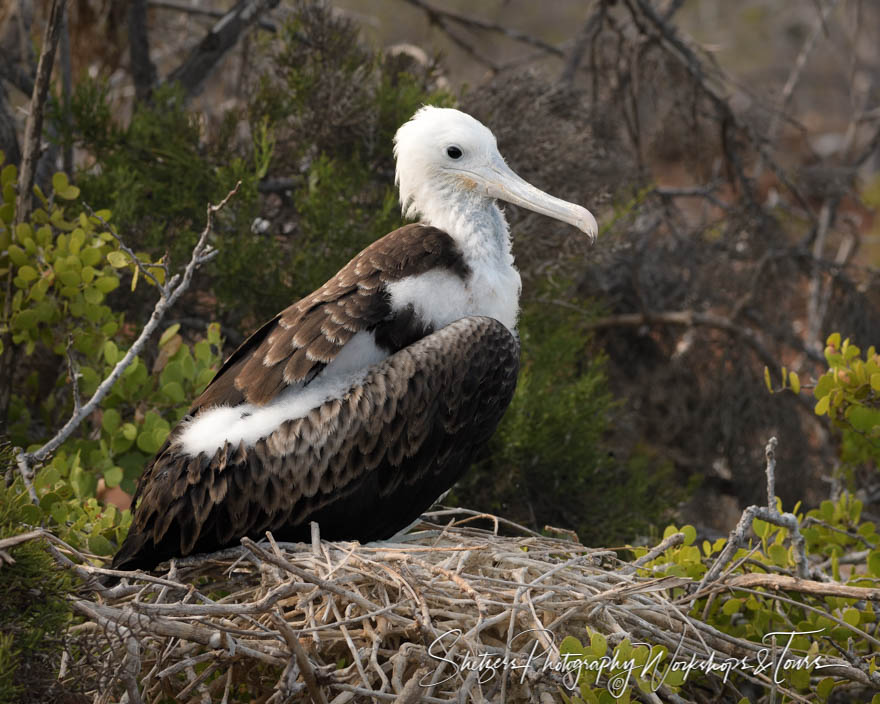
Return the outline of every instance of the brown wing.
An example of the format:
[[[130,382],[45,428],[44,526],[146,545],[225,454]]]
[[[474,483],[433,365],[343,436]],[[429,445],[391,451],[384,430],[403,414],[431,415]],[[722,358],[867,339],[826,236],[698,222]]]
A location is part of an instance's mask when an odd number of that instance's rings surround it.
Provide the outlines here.
[[[302,418],[289,421],[251,447],[224,447],[212,457],[187,455],[174,442],[156,460],[144,477],[142,497],[128,537],[113,562],[119,568],[150,568],[169,557],[209,551],[236,544],[244,534],[258,539],[268,529],[280,540],[307,540],[309,521],[318,520],[323,538],[370,540],[387,537],[410,523],[459,478],[476,452],[490,437],[511,400],[518,370],[518,342],[499,321],[481,316],[462,319],[402,349],[372,369],[362,384],[355,385],[340,399],[328,401]]]
[[[265,404],[290,384],[310,381],[332,360],[356,332],[374,328],[389,316],[391,311],[384,289],[384,284],[437,267],[449,267],[465,278],[467,267],[453,239],[442,230],[412,223],[395,231],[367,247],[318,290],[289,307],[265,324],[235,351],[191,408],[191,415],[201,409],[222,404],[236,405],[244,401],[260,405]]]

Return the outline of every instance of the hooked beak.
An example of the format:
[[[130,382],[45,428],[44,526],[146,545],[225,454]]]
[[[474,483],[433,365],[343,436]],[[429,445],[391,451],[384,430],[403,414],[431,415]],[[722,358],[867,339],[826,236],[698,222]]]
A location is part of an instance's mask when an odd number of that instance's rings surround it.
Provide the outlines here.
[[[569,224],[586,233],[591,240],[595,240],[598,233],[598,224],[591,212],[580,206],[554,197],[529,184],[510,169],[502,159],[497,158],[490,165],[476,170],[463,172],[469,180],[473,181],[491,197],[505,201]]]

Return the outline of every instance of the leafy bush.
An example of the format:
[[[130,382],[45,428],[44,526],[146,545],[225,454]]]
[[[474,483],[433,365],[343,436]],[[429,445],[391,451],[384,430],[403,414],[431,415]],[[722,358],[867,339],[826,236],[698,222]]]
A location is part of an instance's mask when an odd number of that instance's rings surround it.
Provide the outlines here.
[[[59,689],[55,676],[63,647],[62,635],[72,615],[65,597],[74,584],[70,574],[59,570],[42,545],[34,540],[10,547],[7,551],[13,563],[5,563],[0,559],[0,683],[0,702],[27,702],[58,701]],[[33,506],[29,502],[27,494],[15,485],[8,487],[0,481],[0,540],[20,534],[22,523],[28,521]],[[11,452],[6,444],[0,458],[0,473],[12,467]]]
[[[43,444],[68,419],[74,406],[73,394],[90,397],[130,348],[136,333],[120,310],[138,286],[137,268],[106,225],[112,213],[101,210],[93,216],[65,204],[79,194],[63,174],[56,174],[51,199],[36,190],[40,203],[28,221],[13,227],[15,166],[7,166],[0,173],[4,198],[0,211],[0,274],[11,279],[13,294],[8,302],[4,291],[0,307],[10,313],[1,325],[11,333],[15,363],[7,431],[12,444],[33,449]],[[186,345],[174,324],[161,336],[157,355],[135,357],[100,406],[60,448],[34,479],[41,506],[22,507],[28,523],[37,524],[47,519],[69,543],[101,555],[110,554],[126,530],[130,516],[109,506],[105,510],[96,499],[100,479],[106,487],[120,486],[130,494],[145,464],[163,443],[171,427],[186,411],[190,400],[208,384],[220,362],[220,334],[218,325],[209,326],[206,339]],[[118,296],[125,272],[131,272],[130,296]],[[146,260],[150,271],[161,281],[166,273],[160,263]],[[150,284],[141,277],[141,289]]]
[[[773,631],[798,631],[791,641],[790,654],[793,658],[822,656],[837,657],[845,650],[851,658],[875,659],[878,650],[866,633],[872,632],[876,617],[872,603],[836,596],[812,597],[804,593],[789,593],[783,598],[773,589],[732,588],[693,601],[689,614],[734,637],[743,638],[765,646],[762,638]],[[814,557],[828,556],[834,579],[847,585],[873,588],[880,577],[880,538],[873,523],[861,521],[862,503],[846,494],[833,502],[827,501],[818,509],[802,513],[794,509],[807,543],[807,554]],[[651,649],[626,637],[614,647],[602,633],[589,632],[583,641],[569,636],[559,645],[562,653],[589,661],[616,655],[620,664],[632,657],[636,664],[633,677],[616,700],[609,694],[607,683],[626,671],[619,668],[607,670],[599,682],[594,671],[584,670],[579,677],[577,695],[562,697],[569,703],[628,701],[636,688],[650,692],[650,679],[637,676],[642,666],[659,655],[663,664],[656,671],[661,677],[671,659],[668,647],[655,645]],[[792,574],[797,572],[788,531],[755,518],[751,527],[755,537],[733,555],[731,574]],[[697,543],[694,526],[666,527],[663,538],[680,531],[685,535],[683,543],[669,548],[638,571],[644,577],[674,576],[700,580],[727,543],[724,538]],[[812,666],[778,670],[779,684],[802,694],[812,693],[818,702],[830,701],[832,689],[845,682],[820,675],[822,671]],[[687,694],[709,682],[703,671],[670,670],[664,684],[674,693]],[[855,568],[844,573],[839,569],[839,559],[867,545],[873,548],[867,559],[856,562]],[[735,687],[743,682],[741,671],[733,670],[728,681]],[[637,559],[647,554],[648,548],[630,548]],[[674,589],[673,596],[686,594],[683,589]]]
[[[167,252],[173,264],[185,263],[198,237],[206,203],[220,201],[239,180],[243,185],[224,217],[224,226],[215,233],[218,257],[212,269],[221,283],[214,292],[223,308],[238,312],[258,306],[268,292],[272,301],[281,295],[278,245],[273,240],[251,230],[257,203],[257,183],[264,174],[273,146],[264,129],[254,129],[254,143],[245,149],[235,142],[236,114],[228,113],[216,133],[208,137],[197,115],[187,109],[184,98],[177,86],[165,85],[157,88],[150,103],[138,103],[127,126],[114,122],[106,82],[85,77],[76,87],[70,103],[70,118],[65,121],[59,105],[54,112],[63,141],[91,153],[90,164],[76,175],[85,203],[106,205],[114,214],[114,221],[132,246],[159,258]],[[268,270],[255,284],[252,265],[256,260]]]
[[[824,352],[829,368],[819,379],[813,392],[817,400],[814,412],[818,415],[827,415],[842,433],[841,459],[844,464],[850,467],[870,462],[880,468],[880,357],[873,346],[869,347],[862,357],[861,349],[846,338],[841,345],[841,334],[835,333],[828,337]]]

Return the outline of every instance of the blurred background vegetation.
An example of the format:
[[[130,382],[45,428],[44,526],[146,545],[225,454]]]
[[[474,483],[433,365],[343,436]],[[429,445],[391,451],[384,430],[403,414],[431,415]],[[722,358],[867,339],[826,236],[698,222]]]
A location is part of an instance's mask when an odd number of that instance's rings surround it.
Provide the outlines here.
[[[517,263],[523,274],[522,373],[514,402],[487,451],[450,497],[462,506],[494,512],[539,529],[548,524],[575,531],[586,544],[620,544],[655,536],[669,520],[692,523],[708,539],[726,534],[744,506],[762,499],[764,443],[771,434],[780,437],[777,490],[786,507],[800,500],[809,508],[849,490],[863,502],[862,518],[876,520],[880,490],[877,474],[880,380],[872,387],[872,351],[844,352],[843,339],[865,348],[880,341],[880,169],[880,76],[880,6],[857,1],[763,0],[570,1],[344,0],[335,3],[198,0],[188,2],[72,0],[57,59],[37,180],[40,192],[28,221],[15,226],[15,186],[24,122],[49,0],[11,0],[0,7],[0,141],[3,195],[0,207],[0,432],[16,447],[39,447],[71,414],[75,389],[87,396],[130,345],[152,310],[156,293],[123,258],[109,226],[148,261],[180,268],[203,227],[206,202],[218,202],[239,179],[243,188],[222,214],[212,243],[219,251],[118,387],[37,475],[38,510],[4,494],[2,520],[51,521],[73,545],[97,555],[110,555],[127,527],[129,498],[140,471],[224,357],[266,318],[317,287],[366,245],[401,224],[390,143],[396,128],[424,103],[461,107],[489,125],[511,167],[539,188],[593,209],[603,228],[593,248],[567,226],[509,207]],[[212,28],[225,12],[259,5],[257,20],[238,27],[227,49],[212,55]],[[0,683],[8,654],[0,637]],[[149,46],[149,60],[132,49],[141,41]]]

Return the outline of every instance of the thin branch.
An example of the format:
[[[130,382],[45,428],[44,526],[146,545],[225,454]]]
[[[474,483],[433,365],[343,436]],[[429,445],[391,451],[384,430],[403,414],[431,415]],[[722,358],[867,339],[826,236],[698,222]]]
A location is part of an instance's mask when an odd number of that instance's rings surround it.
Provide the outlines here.
[[[776,507],[775,492],[775,469],[776,465],[775,452],[777,441],[775,437],[771,437],[765,449],[768,499],[767,507],[753,505],[745,509],[736,527],[732,530],[722,551],[700,583],[698,591],[702,590],[710,583],[717,580],[725,566],[732,560],[738,549],[747,545],[746,535],[751,529],[752,521],[756,518],[789,530],[791,535],[791,539],[798,576],[802,579],[808,578],[808,566],[805,547],[805,541],[800,531],[797,517],[791,513],[780,513]]]
[[[129,6],[128,21],[130,68],[134,83],[136,101],[145,102],[150,99],[157,77],[156,69],[150,58],[146,0],[132,0]]]
[[[404,0],[409,4],[424,10],[432,22],[443,19],[454,22],[470,29],[474,29],[496,33],[513,40],[531,45],[555,56],[564,57],[564,53],[561,49],[538,38],[520,31],[478,18],[466,16],[456,12],[439,8],[422,0]]]
[[[713,314],[686,310],[682,311],[650,312],[612,315],[584,321],[584,328],[591,330],[618,327],[638,327],[644,325],[658,324],[679,325],[688,327],[703,326],[723,330],[741,339],[753,349],[768,368],[772,370],[778,366],[778,361],[761,342],[755,332],[748,328],[738,325],[728,318]],[[579,307],[566,301],[538,299],[542,302],[547,302],[564,307],[582,311]]]
[[[72,71],[69,20],[65,14],[60,42],[61,87],[63,110],[63,119],[65,126],[69,131],[70,115],[70,98],[72,90]],[[71,141],[65,141],[62,156],[63,169],[69,178],[73,178],[73,147]]]
[[[593,43],[601,30],[607,7],[606,2],[600,2],[596,11],[591,14],[576,38],[567,58],[559,80],[566,85],[571,85],[583,59],[587,46]]]
[[[125,370],[144,347],[147,341],[156,329],[167,311],[189,287],[193,274],[198,267],[212,259],[216,253],[210,247],[207,241],[209,236],[213,231],[215,214],[220,211],[237,192],[241,184],[239,182],[218,205],[207,205],[206,225],[192,253],[191,258],[182,275],[176,274],[159,287],[160,297],[155,305],[150,318],[138,337],[110,374],[101,382],[90,399],[76,411],[72,415],[60,430],[46,443],[35,452],[26,452],[19,448],[16,452],[17,465],[22,476],[27,484],[33,475],[33,468],[51,455],[98,406]],[[29,491],[32,499],[36,500],[36,495],[31,485]]]
[[[812,30],[803,44],[781,93],[779,103],[773,114],[767,132],[767,141],[772,145],[776,142],[783,116],[786,112],[793,93],[799,81],[808,58],[825,26],[826,20],[840,0],[829,0],[827,4],[822,8],[817,17]],[[760,175],[763,168],[763,160],[760,160],[756,168],[756,177]]]
[[[43,116],[56,49],[63,25],[63,18],[68,0],[53,0],[43,40],[42,50],[39,61],[25,129],[22,161],[19,176],[15,220],[16,224],[24,222],[29,218],[31,210],[32,194],[36,171],[36,167],[40,154],[40,146],[42,131]]]
[[[147,0],[148,7],[154,7],[158,9],[168,10],[182,12],[187,14],[203,16],[218,19],[223,17],[228,13],[213,8],[197,6],[171,0]],[[273,33],[277,33],[278,29],[274,23],[264,20],[260,20],[256,23],[259,28]]]
[[[180,82],[188,99],[194,96],[200,91],[204,81],[225,55],[236,43],[240,35],[258,20],[262,13],[277,6],[281,0],[241,0],[219,20],[192,51],[185,61],[177,68],[171,72],[167,78],[167,83]]]
[[[119,246],[129,257],[138,269],[141,275],[150,280],[161,292],[163,289],[163,285],[144,263],[116,232],[104,218],[94,211],[88,203],[83,203],[83,206],[90,216],[96,219],[117,242]]]
[[[72,389],[71,393],[73,401],[73,415],[78,414],[81,408],[81,401],[79,393],[79,387],[78,380],[80,376],[71,354],[71,350],[73,343],[73,337],[69,336],[65,353],[68,365],[68,373],[71,380]]]

